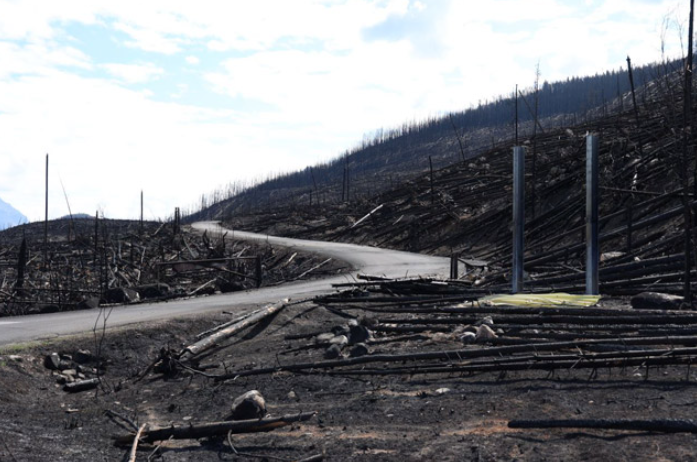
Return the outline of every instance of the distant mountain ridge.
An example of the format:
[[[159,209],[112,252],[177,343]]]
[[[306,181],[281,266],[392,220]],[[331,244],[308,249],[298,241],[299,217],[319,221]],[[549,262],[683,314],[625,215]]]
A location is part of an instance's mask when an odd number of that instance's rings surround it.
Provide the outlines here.
[[[27,217],[25,216],[11,205],[7,203],[0,199],[0,230],[27,223],[28,221]]]

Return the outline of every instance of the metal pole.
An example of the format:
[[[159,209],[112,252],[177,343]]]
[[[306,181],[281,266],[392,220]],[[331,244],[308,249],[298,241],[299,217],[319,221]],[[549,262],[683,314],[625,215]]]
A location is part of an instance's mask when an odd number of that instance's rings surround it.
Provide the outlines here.
[[[586,246],[586,294],[593,295],[599,294],[599,262],[598,207],[598,136],[589,134],[586,138]]]
[[[48,230],[48,198],[49,176],[49,156],[50,155],[46,154],[45,167],[45,211],[44,234],[44,263],[47,264],[47,252]]]
[[[451,254],[450,269],[450,279],[454,280],[458,279],[459,275],[458,274],[458,256],[454,253]]]
[[[682,141],[683,150],[681,170],[682,170],[684,217],[684,242],[685,250],[684,273],[684,286],[683,290],[686,304],[692,305],[692,292],[690,275],[692,268],[692,246],[691,241],[692,223],[693,219],[689,196],[689,175],[688,171],[689,165],[689,140],[693,135],[687,132],[693,124],[692,117],[693,49],[694,15],[694,0],[690,0],[689,24],[688,33],[688,54],[685,66],[685,74],[683,112],[684,123]]]
[[[513,250],[512,273],[512,293],[517,293],[523,290],[524,262],[524,233],[525,211],[525,186],[524,182],[525,168],[525,149],[522,147],[513,147]]]
[[[141,235],[143,233],[144,219],[144,203],[143,190],[141,190],[140,195],[140,231]]]

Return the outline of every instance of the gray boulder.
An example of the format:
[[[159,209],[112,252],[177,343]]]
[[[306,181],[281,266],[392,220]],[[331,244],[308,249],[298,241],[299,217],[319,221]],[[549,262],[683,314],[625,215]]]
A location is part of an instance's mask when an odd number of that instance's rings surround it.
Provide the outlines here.
[[[259,391],[255,390],[251,390],[239,396],[234,401],[231,407],[232,411],[231,415],[225,420],[242,420],[259,419],[265,416],[267,411],[265,400]]]
[[[675,295],[655,292],[643,292],[631,298],[631,306],[635,309],[648,309],[671,310],[679,310],[684,301],[684,297]]]

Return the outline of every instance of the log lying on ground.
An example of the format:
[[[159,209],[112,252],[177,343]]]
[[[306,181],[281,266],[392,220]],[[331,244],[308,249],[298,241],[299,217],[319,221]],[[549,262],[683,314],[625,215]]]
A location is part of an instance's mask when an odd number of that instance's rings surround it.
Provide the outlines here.
[[[266,318],[278,312],[284,308],[290,299],[281,300],[283,301],[268,305],[262,309],[257,313],[223,329],[217,331],[209,336],[202,339],[193,344],[185,347],[180,356],[187,354],[194,356],[215,346],[221,341],[250,326],[257,323]]]
[[[328,258],[320,263],[305,271],[298,276],[289,281],[293,281],[301,279],[311,272],[316,270],[320,268],[331,261],[332,261],[332,258]]]
[[[603,360],[595,360],[591,358],[581,357],[569,360],[562,359],[538,360],[522,363],[502,361],[498,364],[483,364],[411,366],[373,369],[354,369],[331,371],[323,371],[319,369],[305,372],[307,374],[323,374],[335,376],[376,376],[399,375],[469,373],[531,371],[543,371],[591,369],[595,371],[599,369],[610,368],[644,368],[648,373],[648,367],[671,366],[689,366],[697,362],[695,356],[667,356],[660,357],[622,358]]]
[[[143,431],[140,438],[140,442],[149,443],[171,439],[195,439],[214,436],[223,436],[230,432],[234,434],[241,433],[266,432],[297,422],[307,421],[314,416],[316,412],[301,413],[272,418],[237,421],[212,422],[195,424],[159,426],[150,426]],[[130,445],[133,440],[133,434],[119,435],[113,437],[116,445]]]
[[[509,421],[508,426],[511,428],[584,428],[607,429],[629,430],[659,432],[676,433],[697,433],[697,422],[690,419],[686,420],[670,419],[638,420],[617,420],[613,419],[589,420],[581,419],[579,420],[515,420]]]
[[[64,391],[68,392],[73,393],[94,389],[98,386],[100,382],[100,378],[92,378],[69,383],[64,386]]]
[[[384,205],[385,204],[380,204],[370,212],[366,215],[354,223],[351,227],[351,229],[352,229],[359,225],[367,219],[372,215],[381,209]]]
[[[262,310],[254,310],[256,311],[249,312],[235,318],[234,319],[223,324],[218,325],[208,330],[196,335],[197,339],[198,338],[206,337],[214,333],[223,329],[246,319],[260,312]]]
[[[284,371],[291,372],[304,371],[310,369],[326,369],[359,365],[380,362],[388,363],[393,362],[435,360],[455,361],[467,359],[497,356],[519,353],[539,352],[583,348],[614,343],[606,338],[574,341],[541,343],[532,343],[520,345],[484,348],[452,350],[399,354],[379,354],[335,360],[283,365],[254,369],[248,369],[231,372],[213,377],[217,381],[223,381],[241,377],[268,374]],[[697,344],[697,336],[676,336],[672,337],[649,337],[623,338],[617,341],[617,351],[629,346],[648,345],[692,345]]]

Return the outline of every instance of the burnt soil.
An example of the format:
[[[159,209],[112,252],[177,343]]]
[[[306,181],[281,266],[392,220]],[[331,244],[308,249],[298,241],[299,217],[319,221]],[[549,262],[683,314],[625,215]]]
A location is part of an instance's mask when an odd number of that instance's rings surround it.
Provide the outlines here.
[[[697,373],[682,366],[647,370],[633,368],[602,370],[592,379],[589,371],[530,372],[434,375],[345,377],[315,371],[254,376],[221,382],[181,369],[168,377],[154,370],[142,375],[165,347],[176,351],[196,338],[196,334],[230,319],[231,315],[221,313],[204,317],[185,318],[126,329],[0,350],[0,461],[74,461],[127,460],[129,448],[113,446],[112,436],[129,433],[106,414],[111,410],[138,423],[179,424],[222,420],[229,412],[234,397],[254,388],[265,396],[270,416],[317,411],[312,420],[266,433],[235,435],[232,439],[236,450],[247,455],[235,455],[225,440],[182,440],[165,442],[156,452],[152,446],[140,446],[137,460],[188,461],[296,460],[322,452],[328,460],[694,460],[694,435],[605,430],[523,430],[507,428],[510,419],[630,418],[634,419],[693,418],[692,408],[697,402]],[[321,360],[324,350],[313,347],[312,334],[329,331],[347,321],[323,308],[308,303],[289,306],[261,328],[248,331],[202,360],[198,366],[218,366],[205,372],[219,375],[230,370]],[[64,392],[51,371],[44,367],[44,356],[53,352],[71,354],[85,348],[100,359],[93,359],[83,367],[103,367],[102,384],[95,390],[72,394]],[[371,353],[458,349],[458,341],[425,334],[413,339],[371,345]],[[625,304],[622,300],[610,301],[605,306]]]

